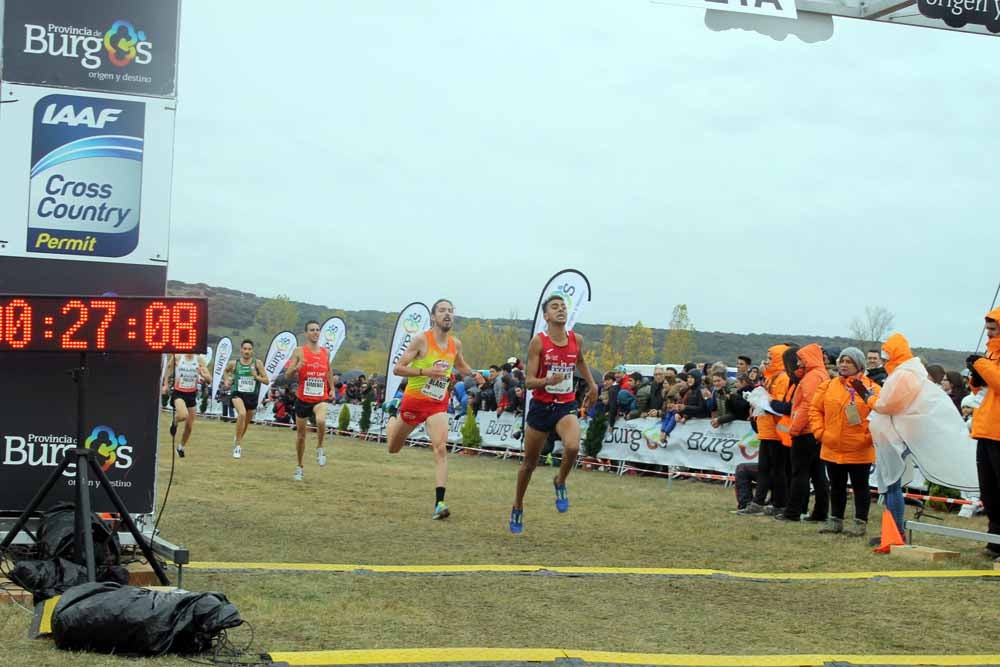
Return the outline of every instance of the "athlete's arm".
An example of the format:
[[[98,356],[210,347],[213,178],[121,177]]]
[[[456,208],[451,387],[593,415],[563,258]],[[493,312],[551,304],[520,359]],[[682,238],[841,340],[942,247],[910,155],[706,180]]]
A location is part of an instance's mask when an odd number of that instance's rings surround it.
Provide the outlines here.
[[[588,382],[588,391],[584,398],[583,406],[586,411],[595,403],[599,394],[599,390],[583,354],[584,346],[583,337],[571,331],[570,334],[576,337],[577,347],[579,353],[576,365],[578,374]]]
[[[398,376],[407,378],[425,375],[433,377],[443,377],[444,373],[438,369],[418,369],[410,368],[410,364],[414,361],[425,351],[426,345],[426,337],[420,336],[411,342],[404,354],[393,368],[393,373]]]
[[[297,347],[294,352],[284,373],[287,378],[292,378],[303,362],[303,355],[301,347]]]
[[[539,378],[537,377],[540,360],[540,356],[542,345],[540,336],[536,334],[529,343],[525,385],[530,390],[556,384],[564,379],[562,374],[552,374],[551,376]]]
[[[161,390],[164,395],[169,392],[169,384],[170,378],[174,370],[175,359],[175,355],[172,354],[168,356],[168,360],[164,376]]]
[[[254,375],[257,380],[263,384],[266,385],[270,384],[270,378],[268,377],[262,361],[258,359],[255,363],[254,368]]]
[[[211,383],[213,379],[212,373],[209,373],[203,357],[199,356],[198,359],[198,372],[204,381]]]
[[[237,361],[233,360],[228,362],[225,368],[223,376],[222,381],[223,386],[227,387],[231,386],[233,374],[235,369],[236,362]]]
[[[474,371],[464,358],[462,351],[462,344],[456,337],[455,341],[456,347],[456,355],[454,365],[455,369],[463,376],[473,375]]]

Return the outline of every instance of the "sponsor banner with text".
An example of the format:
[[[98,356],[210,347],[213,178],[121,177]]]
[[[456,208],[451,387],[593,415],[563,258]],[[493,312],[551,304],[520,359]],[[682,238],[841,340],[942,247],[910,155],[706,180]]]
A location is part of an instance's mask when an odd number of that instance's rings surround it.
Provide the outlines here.
[[[17,83],[142,96],[173,97],[176,91],[176,70],[178,35],[179,0],[6,0],[3,27],[3,48],[4,80]]]

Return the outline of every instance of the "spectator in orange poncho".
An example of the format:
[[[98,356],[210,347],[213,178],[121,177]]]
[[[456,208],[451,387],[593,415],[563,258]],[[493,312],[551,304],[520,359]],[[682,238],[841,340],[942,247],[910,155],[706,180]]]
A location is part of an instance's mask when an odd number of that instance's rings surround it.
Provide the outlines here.
[[[981,499],[989,521],[988,527],[989,533],[1000,534],[1000,307],[989,313],[984,320],[988,339],[984,356],[972,355],[966,360],[971,374],[971,383],[974,388],[987,390],[979,408],[973,413],[971,435],[977,442],[977,466]],[[985,548],[992,557],[1000,557],[1000,545],[990,544]]]

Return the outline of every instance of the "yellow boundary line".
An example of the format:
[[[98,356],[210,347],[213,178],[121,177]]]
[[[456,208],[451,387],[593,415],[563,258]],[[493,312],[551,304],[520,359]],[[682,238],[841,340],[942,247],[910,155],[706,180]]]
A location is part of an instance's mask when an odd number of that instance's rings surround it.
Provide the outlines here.
[[[848,654],[736,655],[627,653],[619,652],[569,650],[543,648],[531,649],[499,648],[425,648],[413,649],[349,650],[301,652],[275,652],[269,654],[272,660],[300,666],[443,663],[456,662],[553,662],[558,659],[576,659],[591,663],[613,663],[624,664],[705,667],[818,667],[830,662],[872,665],[913,665],[958,666],[1000,664],[1000,655],[992,654],[945,655],[870,655]]]
[[[626,567],[588,567],[490,564],[430,565],[375,565],[353,564],[241,562],[221,562],[204,561],[190,563],[187,567],[194,570],[235,571],[249,570],[348,573],[365,572],[407,574],[533,573],[550,572],[560,574],[593,575],[642,575],[704,577],[719,577],[747,580],[800,580],[804,581],[827,580],[859,580],[876,578],[923,579],[942,579],[1000,577],[1000,570],[914,570],[847,572],[780,572],[760,573],[705,569]]]

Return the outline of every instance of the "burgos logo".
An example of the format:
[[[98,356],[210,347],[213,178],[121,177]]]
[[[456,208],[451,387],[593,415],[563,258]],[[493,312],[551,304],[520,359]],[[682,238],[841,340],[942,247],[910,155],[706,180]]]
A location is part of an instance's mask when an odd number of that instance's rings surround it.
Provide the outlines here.
[[[56,467],[61,463],[65,451],[75,447],[75,438],[65,435],[43,434],[29,434],[25,436],[5,435],[0,440],[0,466]],[[133,450],[123,435],[118,435],[108,426],[97,426],[85,441],[86,447],[93,449],[95,445],[100,456],[104,458],[102,469],[106,472],[112,468],[123,470],[133,467]],[[67,466],[63,473],[65,477],[75,476],[76,463]],[[116,482],[115,486],[131,486],[128,482]]]
[[[334,343],[339,332],[339,326],[335,325],[323,331],[323,336],[325,341],[330,344]]]
[[[290,350],[292,346],[292,342],[288,339],[283,338],[276,341],[276,349],[281,353],[286,353]]]
[[[89,70],[97,70],[103,63],[101,55],[105,51],[112,64],[118,67],[125,67],[131,64],[146,65],[152,62],[152,43],[148,41],[144,32],[136,29],[132,23],[124,20],[118,20],[103,34],[90,28],[52,24],[45,25],[25,24],[25,40],[24,53],[79,59],[81,66]]]
[[[109,426],[101,425],[95,427],[85,442],[85,447],[92,450],[96,444],[98,454],[105,459],[101,467],[106,472],[118,462],[119,458],[118,453],[122,448],[126,448],[127,442],[125,435],[117,435]]]
[[[105,34],[103,42],[109,58],[116,67],[125,67],[138,58],[140,44],[150,46],[143,31],[137,31],[130,22],[122,20],[116,20]]]
[[[423,317],[420,313],[413,313],[403,320],[403,328],[406,333],[413,335],[420,331]]]

